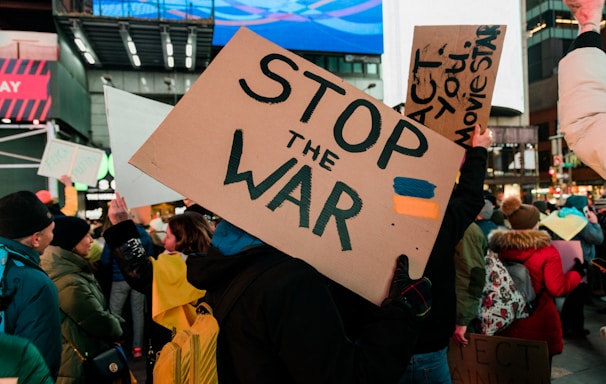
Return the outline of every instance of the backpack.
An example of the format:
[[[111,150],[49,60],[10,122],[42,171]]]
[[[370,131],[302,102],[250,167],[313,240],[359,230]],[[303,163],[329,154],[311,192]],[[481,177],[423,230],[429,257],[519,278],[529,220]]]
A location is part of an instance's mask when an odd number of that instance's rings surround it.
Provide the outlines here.
[[[486,335],[493,335],[504,329],[511,324],[514,320],[528,317],[529,313],[526,309],[526,300],[522,294],[517,290],[512,277],[507,269],[496,253],[489,249],[485,256],[486,282],[482,294],[482,300],[478,316],[479,323],[477,326],[479,332]]]
[[[232,281],[221,297],[214,311],[207,302],[200,303],[196,308],[197,315],[189,329],[184,329],[175,333],[172,341],[164,345],[158,355],[153,371],[153,382],[165,384],[218,384],[217,359],[217,341],[222,320],[226,317],[242,293],[265,271],[277,264],[288,259],[286,258],[275,259],[275,257],[267,258],[261,256],[262,260],[252,266]]]
[[[510,261],[506,261],[504,264],[513,280],[516,290],[521,293],[525,300],[526,306],[526,310],[530,316],[537,307],[538,297],[534,290],[529,272],[523,263]]]
[[[10,254],[4,245],[0,244],[0,333],[5,333],[5,315],[4,311],[8,306],[16,292],[14,289],[10,291],[8,289],[5,276],[5,272],[9,264],[9,260],[16,266],[20,267],[24,265],[23,261],[16,260],[12,257],[9,257]]]

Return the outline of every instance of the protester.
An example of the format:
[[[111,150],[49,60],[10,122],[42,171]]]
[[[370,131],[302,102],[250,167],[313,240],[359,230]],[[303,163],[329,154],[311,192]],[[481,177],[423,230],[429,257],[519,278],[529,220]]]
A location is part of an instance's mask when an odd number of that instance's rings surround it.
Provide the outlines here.
[[[53,217],[46,206],[40,202],[34,193],[27,191],[19,191],[0,198],[0,252],[5,268],[0,311],[4,310],[0,322],[6,333],[20,336],[32,342],[38,349],[44,358],[53,378],[57,377],[61,360],[61,326],[57,290],[52,281],[39,265],[40,255],[52,241],[54,224]]]
[[[89,232],[90,227],[85,220],[76,217],[59,216],[55,219],[54,238],[41,257],[41,266],[50,275],[58,290],[59,304],[62,315],[62,326],[63,348],[60,368],[57,383],[68,383],[73,384],[90,382],[91,378],[85,378],[82,356],[94,357],[108,349],[123,335],[122,327],[123,319],[108,310],[105,299],[92,271],[91,266],[86,258],[93,240]]]
[[[580,232],[571,239],[580,241],[583,254],[584,263],[587,273],[588,281],[580,283],[573,291],[569,293],[565,300],[560,314],[565,336],[574,337],[585,337],[590,331],[584,327],[584,310],[585,302],[592,302],[592,290],[597,280],[601,278],[600,273],[591,263],[595,256],[595,245],[603,242],[604,238],[604,234],[599,224],[596,214],[588,208],[588,200],[586,196],[573,195],[568,197],[563,207],[558,214],[561,218],[570,215],[574,215],[582,217],[586,223]]]
[[[566,56],[560,61],[558,69],[558,84],[559,96],[558,109],[560,128],[570,148],[581,161],[599,174],[602,178],[606,178],[606,150],[604,152],[606,116],[605,102],[606,96],[606,55],[602,47],[602,38],[600,34],[600,27],[605,0],[564,0],[564,4],[569,8],[578,22],[579,31]]]
[[[353,341],[348,338],[324,277],[304,261],[289,257],[227,222],[223,220],[218,226],[207,254],[193,253],[187,257],[187,278],[195,287],[206,290],[208,303],[214,307],[231,282],[236,280],[250,268],[267,263],[271,264],[244,292],[220,325],[217,354],[220,383],[282,383],[287,382],[342,383],[364,383],[395,382],[403,370],[402,361],[406,359],[413,347],[422,317],[428,310],[428,300],[429,282],[425,279],[411,281],[408,277],[408,262],[404,255],[399,260],[389,298],[379,310],[373,322],[368,324],[363,335]],[[143,259],[140,244],[125,215],[127,208],[119,195],[110,207],[110,217],[116,224],[105,234],[108,244],[122,254],[125,261]]]
[[[572,270],[564,273],[562,269],[562,261],[558,251],[551,243],[551,237],[547,232],[538,230],[540,212],[534,205],[522,204],[517,196],[512,196],[505,199],[501,205],[502,210],[509,220],[512,230],[502,229],[493,231],[489,239],[489,247],[498,254],[500,259],[505,261],[522,263],[528,270],[537,299],[536,309],[528,318],[518,319],[498,334],[502,336],[547,342],[550,359],[563,351],[562,328],[555,303],[553,298],[565,295],[572,291],[579,283],[584,274],[584,268],[581,263],[577,262]]]
[[[125,279],[109,247],[105,244],[102,251],[101,258],[101,264],[111,269],[111,287],[109,295],[109,308],[111,312],[121,316],[127,299],[129,299],[131,319],[130,320],[132,335],[131,353],[134,358],[139,358],[143,357],[145,342],[144,338],[145,324],[145,294],[132,289]],[[142,224],[135,224],[147,256],[156,256],[155,249],[151,238]]]
[[[486,280],[485,256],[488,249],[488,244],[487,239],[480,227],[475,223],[471,223],[467,229],[455,250],[456,288],[456,315],[455,330],[453,334],[453,338],[460,346],[464,346],[468,344],[468,339],[465,337],[469,327],[478,315],[481,304],[483,290]]]
[[[483,185],[486,172],[487,150],[492,144],[492,132],[488,129],[481,133],[480,125],[476,125],[471,148],[466,151],[465,160],[460,170],[459,181],[450,197],[442,223],[426,266],[424,274],[432,281],[432,293],[433,299],[432,312],[424,322],[412,357],[405,372],[400,381],[400,384],[433,382],[450,383],[451,378],[447,360],[447,349],[451,338],[455,330],[456,317],[455,270],[455,248],[463,236],[466,229],[473,222],[484,205]]]
[[[169,316],[157,322],[151,321],[165,304],[160,302],[161,297],[172,296],[175,301],[184,307],[189,316],[194,317],[195,307],[188,304],[202,298],[205,292],[197,289],[187,282],[184,261],[190,253],[207,252],[214,230],[208,220],[202,215],[196,212],[187,212],[168,218],[165,236],[163,240],[164,252],[154,259],[142,242],[143,237],[128,215],[120,215],[124,212],[115,207],[125,208],[125,204],[119,196],[111,202],[108,217],[114,225],[104,232],[107,247],[111,250],[124,277],[129,286],[147,296],[150,312],[147,318],[150,338],[147,353],[147,379],[151,382],[156,355],[171,338],[173,325],[177,331],[186,327],[186,321],[180,318],[175,320]],[[164,284],[157,280],[158,291],[152,290],[156,269],[163,272],[161,276],[170,275],[181,281],[176,284]],[[138,253],[127,253],[117,250],[117,246],[131,239],[136,239]],[[156,295],[161,291],[163,295]]]
[[[28,340],[21,337],[0,332],[0,378],[8,378],[19,379],[14,383],[41,384],[53,384],[54,381],[42,356],[36,347]]]
[[[40,190],[35,193],[42,203],[46,205],[53,215],[66,216],[72,216],[76,215],[78,208],[77,190],[73,185],[71,177],[67,175],[63,175],[59,180],[64,184],[64,193],[65,203],[62,208],[59,204],[59,199],[51,194],[48,190]]]

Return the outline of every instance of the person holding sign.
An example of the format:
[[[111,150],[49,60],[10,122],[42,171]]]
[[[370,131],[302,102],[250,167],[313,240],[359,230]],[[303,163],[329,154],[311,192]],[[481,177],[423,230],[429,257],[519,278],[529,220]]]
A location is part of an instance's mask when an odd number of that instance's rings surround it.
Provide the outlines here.
[[[40,190],[36,192],[36,195],[40,200],[44,204],[48,207],[52,214],[56,216],[73,216],[77,213],[78,205],[77,191],[73,184],[72,179],[69,175],[64,175],[59,179],[64,185],[64,189],[65,203],[63,207],[59,206],[58,198],[52,196],[48,190]]]
[[[605,0],[564,0],[564,4],[571,10],[579,24],[579,33],[570,48],[566,56],[560,61],[558,72],[559,96],[559,105],[558,109],[561,134],[563,133],[568,144],[581,161],[598,173],[601,177],[606,179],[605,124],[606,126],[606,55],[603,49],[600,28]]]
[[[217,353],[219,383],[276,383],[295,382],[318,383],[363,383],[396,382],[404,368],[402,362],[409,357],[415,343],[421,321],[430,309],[430,283],[426,278],[411,280],[408,275],[408,259],[403,255],[398,259],[389,295],[362,333],[354,341],[348,338],[328,287],[326,278],[303,260],[293,258],[269,246],[226,221],[222,221],[217,227],[207,254],[194,253],[187,256],[187,280],[199,289],[207,290],[205,299],[214,309],[215,318],[221,318],[216,307],[229,285],[252,270],[261,269],[255,280],[242,293],[221,322]],[[107,243],[127,260],[141,259],[141,245],[136,240],[136,233],[130,231],[134,239],[128,238],[124,229],[121,235],[106,233]],[[126,204],[119,195],[111,204],[108,215],[116,224],[108,231],[115,231],[128,225]]]
[[[487,150],[492,144],[492,133],[488,128],[482,133],[480,125],[475,125],[471,148],[467,149],[464,162],[460,170],[459,180],[451,196],[437,237],[429,257],[424,274],[433,282],[432,289],[433,299],[432,312],[423,325],[415,351],[400,382],[401,384],[433,382],[438,383],[451,383],[451,378],[447,360],[447,350],[450,339],[455,330],[456,316],[455,271],[455,248],[463,236],[466,229],[475,219],[484,205],[483,185],[486,171]]]
[[[146,366],[147,382],[151,382],[157,354],[170,339],[173,326],[178,330],[183,329],[181,318],[165,316],[162,321],[158,319],[162,306],[168,306],[160,299],[173,296],[176,306],[184,306],[183,313],[190,315],[195,314],[195,307],[187,304],[202,298],[206,292],[196,289],[187,282],[185,261],[190,253],[207,252],[214,229],[208,220],[199,212],[187,212],[173,216],[167,221],[166,233],[163,241],[164,251],[156,258],[146,250],[141,232],[133,221],[123,198],[118,193],[116,199],[109,204],[108,217],[113,225],[104,232],[107,247],[111,252],[127,284],[133,289],[146,295],[150,316],[146,318],[149,332],[149,343],[147,350],[147,362]],[[119,245],[131,240],[138,245],[125,251]],[[173,276],[179,283],[163,281],[161,276]],[[180,322],[176,326],[173,322]]]

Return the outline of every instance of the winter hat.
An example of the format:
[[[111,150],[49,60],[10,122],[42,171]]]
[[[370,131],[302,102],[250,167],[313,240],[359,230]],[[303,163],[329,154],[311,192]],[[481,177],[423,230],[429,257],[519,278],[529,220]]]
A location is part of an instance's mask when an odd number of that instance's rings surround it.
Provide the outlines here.
[[[35,233],[49,226],[53,221],[53,217],[46,206],[39,200],[33,192],[27,191],[20,191],[5,196],[0,199],[0,236],[10,239],[18,239]]]
[[[492,217],[494,210],[492,202],[486,199],[484,201],[484,206],[481,210],[478,215],[479,216],[484,220],[488,220]]]
[[[572,195],[567,198],[567,199],[564,205],[564,207],[571,208],[576,208],[578,211],[583,212],[584,208],[588,205],[588,200],[586,196]]]
[[[41,202],[46,205],[55,203],[56,201],[48,190],[40,190],[36,192],[36,195]]]
[[[66,250],[71,250],[90,232],[90,226],[86,221],[77,217],[69,216],[59,216],[55,218],[54,237],[50,245],[58,246]]]
[[[502,212],[506,215],[512,228],[513,229],[522,230],[534,228],[539,221],[540,217],[540,212],[534,205],[522,204],[519,198],[515,196],[512,196],[507,198],[502,202],[501,207]]]
[[[547,204],[545,201],[541,200],[537,200],[532,203],[540,212],[545,213],[546,213],[547,209]]]
[[[505,226],[505,217],[503,213],[500,209],[496,209],[491,217],[491,221],[492,221],[499,226]]]

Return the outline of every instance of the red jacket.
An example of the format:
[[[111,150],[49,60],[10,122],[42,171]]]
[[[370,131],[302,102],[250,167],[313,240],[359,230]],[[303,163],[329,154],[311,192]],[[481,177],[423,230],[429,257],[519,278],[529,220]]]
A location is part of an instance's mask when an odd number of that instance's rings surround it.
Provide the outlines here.
[[[561,258],[556,248],[551,245],[551,239],[547,232],[536,230],[504,230],[500,229],[492,232],[489,238],[489,245],[492,250],[498,253],[501,260],[520,262],[524,264],[529,272],[535,292],[539,295],[537,308],[530,317],[516,320],[498,335],[502,336],[520,338],[530,340],[547,341],[550,356],[559,354],[563,351],[562,328],[560,318],[554,301],[554,297],[564,296],[574,289],[579,283],[581,279],[580,273],[573,271],[563,272]]]

